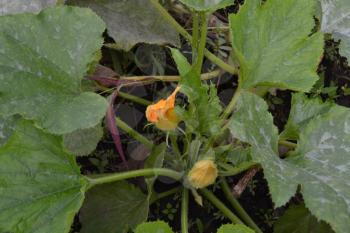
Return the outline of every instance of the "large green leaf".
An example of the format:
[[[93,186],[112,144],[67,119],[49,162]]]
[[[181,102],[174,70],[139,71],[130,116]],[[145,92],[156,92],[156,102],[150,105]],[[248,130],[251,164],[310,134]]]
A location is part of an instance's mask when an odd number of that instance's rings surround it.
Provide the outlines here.
[[[230,16],[230,25],[232,36],[232,44],[235,55],[241,66],[241,77],[240,84],[242,88],[246,89],[261,85],[278,87],[301,91],[309,91],[318,78],[316,71],[323,53],[323,35],[318,32],[309,37],[314,26],[314,21],[313,17],[316,0],[269,0],[264,3],[260,0],[245,1],[238,14]]]
[[[105,184],[89,190],[86,196],[86,200],[81,211],[82,233],[94,233],[98,232],[109,233],[127,233],[129,228],[134,228],[139,224],[147,220],[149,204],[147,196],[138,188],[123,181],[124,182],[120,182],[109,184]]]
[[[237,110],[230,120],[229,127],[233,136],[243,141],[252,144],[251,153],[253,161],[261,163],[264,169],[264,173],[269,183],[269,187],[272,198],[276,206],[280,206],[286,203],[295,192],[298,184],[296,180],[291,179],[296,176],[297,171],[296,171],[285,165],[283,161],[279,159],[277,154],[278,150],[278,129],[274,126],[272,116],[268,111],[268,107],[265,101],[256,95],[248,92],[243,92],[239,98],[237,105]],[[289,174],[286,178],[281,174]]]
[[[319,98],[307,98],[307,96],[301,93],[293,94],[291,108],[288,120],[284,130],[280,136],[281,139],[296,140],[299,138],[299,134],[301,129],[307,125],[311,119],[318,115],[324,114],[324,113],[328,112],[333,105],[331,102],[324,102]]]
[[[234,4],[234,1],[230,0],[180,0],[180,2],[197,11],[214,11]]]
[[[0,18],[0,115],[10,116],[16,114],[20,114],[27,119],[33,119],[37,126],[56,134],[66,134],[78,129],[92,127],[98,124],[106,112],[107,106],[106,100],[97,94],[80,91],[81,80],[88,69],[90,62],[94,60],[94,55],[101,47],[103,40],[101,35],[104,30],[104,23],[91,10],[69,7],[55,7],[42,11],[39,15],[27,14],[4,16]]]
[[[158,221],[154,222],[148,222],[140,224],[135,230],[135,233],[173,233],[173,232],[169,225],[166,223],[162,221]]]
[[[129,51],[136,43],[163,44],[168,43],[179,46],[180,43],[178,34],[169,23],[163,20],[162,16],[148,0],[73,0],[69,0],[68,3],[84,7],[89,7],[95,11],[107,24],[108,32],[115,41],[117,48]]]
[[[312,215],[304,205],[299,205],[297,206],[293,206],[288,209],[280,219],[275,223],[274,228],[274,233],[287,233],[291,232],[296,233],[330,233],[334,232],[329,225],[322,221],[318,221],[317,218]]]
[[[350,29],[349,31],[350,25],[350,1],[346,0],[320,0],[322,9],[322,17],[321,30],[326,33],[332,33],[335,38],[341,40],[340,49],[340,53],[348,58],[349,61],[350,57]]]
[[[249,228],[244,225],[238,224],[232,225],[234,224],[227,224],[222,226],[218,229],[217,233],[254,233],[254,231],[253,230]]]
[[[88,155],[93,152],[96,148],[98,143],[101,139],[103,135],[103,129],[100,124],[97,125],[91,128],[83,129],[79,129],[71,133],[63,135],[63,144],[66,149],[71,153],[77,156],[84,156]]]
[[[56,4],[57,0],[32,0],[28,1],[18,0],[1,0],[0,5],[0,15],[15,14],[26,12],[38,12],[43,9],[45,8]]]
[[[300,139],[295,153],[287,159],[283,160],[279,158],[276,150],[277,140],[277,131],[273,125],[272,117],[267,111],[267,104],[257,96],[245,93],[240,99],[240,103],[237,111],[230,121],[230,129],[234,136],[243,141],[250,143],[252,147],[252,156],[254,161],[258,162],[262,165],[269,187],[272,199],[277,207],[285,204],[294,194],[299,184],[307,207],[316,217],[329,223],[336,232],[345,233],[350,229],[350,151],[350,113],[349,109],[338,106],[333,107],[328,113],[317,117],[310,121],[310,123],[301,130]],[[239,118],[245,114],[247,119]],[[250,115],[257,116],[250,119]],[[247,99],[246,95],[252,96]]]
[[[0,148],[0,232],[6,232],[21,233],[25,232],[46,233],[68,233],[70,229],[75,213],[78,211],[84,198],[84,193],[87,182],[80,174],[80,170],[75,161],[73,156],[68,154],[62,149],[60,137],[47,134],[38,129],[30,122],[21,120],[18,124],[15,129],[7,144]]]

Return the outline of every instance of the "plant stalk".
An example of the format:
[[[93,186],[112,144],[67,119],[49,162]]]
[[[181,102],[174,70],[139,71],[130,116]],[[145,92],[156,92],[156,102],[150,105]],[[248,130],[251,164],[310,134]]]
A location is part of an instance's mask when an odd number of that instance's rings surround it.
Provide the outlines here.
[[[294,150],[297,146],[297,144],[295,143],[284,140],[280,140],[279,143],[279,144],[284,146],[290,149]]]
[[[201,73],[204,57],[204,52],[206,44],[207,32],[207,17],[205,12],[201,12],[199,13],[200,25],[200,35],[199,42],[196,54],[197,55],[196,58],[194,65],[194,69],[197,74],[200,75]]]
[[[225,196],[232,206],[237,212],[240,218],[250,227],[255,230],[256,233],[263,233],[261,230],[255,223],[251,218],[246,212],[237,200],[237,199],[234,198],[231,192],[227,182],[225,178],[221,178],[221,184],[222,190]]]
[[[202,195],[207,199],[217,208],[229,219],[235,224],[244,224],[229,208],[225,206],[225,204],[220,201],[212,192],[207,189],[204,188],[199,190]]]
[[[152,141],[149,140],[145,137],[139,133],[135,130],[130,127],[130,126],[120,119],[121,118],[116,117],[115,119],[117,126],[125,132],[136,140],[145,145],[147,148],[152,149],[154,145]]]
[[[167,191],[159,193],[154,194],[150,200],[150,204],[152,204],[161,199],[172,195],[177,193],[178,192],[183,188],[181,187],[177,187],[173,188]]]
[[[158,1],[159,0],[150,0],[150,1],[163,17],[166,21],[167,20],[175,29],[179,33],[188,41],[192,44],[192,36],[176,21]],[[234,67],[226,63],[222,60],[209,51],[209,50],[205,49],[204,51],[204,55],[210,60],[217,65],[222,69],[229,73],[233,74],[237,74],[238,70]]]
[[[129,94],[124,92],[119,91],[118,94],[118,96],[124,99],[129,100],[133,102],[137,103],[144,106],[148,106],[148,105],[152,104],[152,102],[147,100],[134,95]]]
[[[189,195],[189,190],[187,188],[183,188],[182,198],[181,211],[181,225],[182,233],[188,233],[188,213]]]
[[[234,109],[242,91],[240,88],[241,87],[238,87],[235,92],[233,97],[232,98],[230,102],[223,113],[221,117],[221,119],[225,119],[231,114]]]
[[[132,178],[143,176],[147,177],[150,176],[166,176],[172,178],[176,180],[180,180],[183,176],[182,173],[169,169],[161,168],[152,168],[148,169],[141,169],[137,170],[118,173],[111,174],[95,178],[87,177],[86,178],[89,182],[87,190],[97,185],[105,184]]]

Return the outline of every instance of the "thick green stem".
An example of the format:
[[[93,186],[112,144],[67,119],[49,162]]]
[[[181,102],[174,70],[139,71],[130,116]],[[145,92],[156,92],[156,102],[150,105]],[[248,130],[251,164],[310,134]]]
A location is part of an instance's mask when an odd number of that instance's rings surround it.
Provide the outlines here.
[[[205,12],[201,12],[200,14],[199,12],[200,24],[200,39],[196,54],[197,54],[195,63],[194,64],[194,69],[197,74],[200,75],[201,73],[203,63],[205,46],[206,46],[207,30],[207,19],[206,14]]]
[[[187,188],[183,188],[182,200],[181,211],[181,225],[182,233],[188,233],[188,213],[189,195],[189,190]]]
[[[199,36],[199,16],[197,12],[193,12],[192,14],[193,16],[193,20],[192,37],[192,56],[192,60],[193,62],[196,61],[197,57],[198,42]]]
[[[142,105],[147,106],[151,104],[152,104],[152,102],[147,100],[134,95],[129,94],[124,92],[120,92],[119,90],[118,95],[118,96],[124,99],[126,99],[139,104]]]
[[[89,189],[97,185],[105,184],[132,178],[143,176],[166,176],[172,178],[176,180],[180,180],[181,179],[183,175],[180,173],[176,171],[170,169],[160,168],[152,168],[150,169],[143,169],[125,172],[111,174],[95,178],[87,177],[86,177],[89,183],[88,185],[88,189]]]
[[[159,0],[150,0],[150,1],[163,17],[166,20],[188,41],[192,44],[192,36],[176,21],[158,1]],[[205,56],[214,63],[227,72],[234,74],[237,74],[238,70],[234,67],[226,63],[206,49],[204,52]]]
[[[152,141],[149,140],[145,137],[133,129],[127,124],[120,119],[121,118],[116,117],[115,119],[117,126],[125,132],[130,136],[134,138],[136,140],[145,145],[147,148],[152,149],[154,145]]]
[[[240,218],[250,227],[255,230],[256,233],[262,233],[262,231],[260,229],[246,212],[240,204],[234,197],[232,194],[225,178],[221,178],[221,184],[222,190],[225,196],[232,206],[237,212]]]
[[[233,111],[236,104],[242,91],[239,87],[238,87],[235,92],[233,97],[232,98],[230,102],[223,113],[221,117],[222,119],[226,119],[232,112]]]
[[[217,208],[229,219],[234,223],[237,224],[244,224],[238,217],[217,198],[212,192],[207,189],[201,189],[200,192],[203,196],[207,199]]]

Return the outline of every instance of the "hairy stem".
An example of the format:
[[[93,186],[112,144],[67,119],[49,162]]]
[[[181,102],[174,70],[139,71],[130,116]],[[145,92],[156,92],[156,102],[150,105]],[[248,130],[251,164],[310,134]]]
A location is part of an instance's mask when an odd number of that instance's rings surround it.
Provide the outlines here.
[[[222,190],[225,196],[232,206],[236,211],[241,219],[250,227],[256,231],[254,232],[261,233],[263,232],[260,229],[246,212],[240,204],[233,196],[231,192],[227,182],[225,178],[221,178],[221,184]]]
[[[130,127],[130,126],[120,119],[121,118],[116,117],[115,119],[117,126],[125,132],[130,136],[134,138],[134,139],[138,141],[147,147],[147,148],[152,149],[154,145],[152,141],[149,140],[145,137],[139,133],[135,130]]]
[[[85,178],[89,181],[88,188],[89,189],[97,185],[105,184],[132,178],[143,176],[147,177],[150,176],[166,176],[172,178],[176,180],[180,180],[183,176],[182,173],[169,169],[161,168],[153,168],[149,169],[143,169],[125,172],[117,173],[106,175],[99,177],[95,178],[87,177]]]
[[[244,224],[230,209],[225,206],[225,204],[220,201],[212,192],[207,189],[201,189],[200,192],[203,196],[207,199],[217,208],[229,219],[234,223],[237,224]]]
[[[192,44],[192,36],[176,21],[158,1],[159,0],[150,0],[150,1],[163,17],[166,20],[188,41]],[[206,49],[204,51],[205,56],[214,63],[227,72],[233,74],[237,74],[238,70],[234,67],[226,63]]]
[[[221,117],[221,119],[225,119],[231,114],[235,107],[240,95],[242,92],[242,90],[238,87],[235,92],[233,97],[232,98],[230,102],[223,113]]]
[[[189,196],[189,192],[187,188],[183,188],[182,198],[181,209],[181,225],[182,233],[188,233],[188,212]]]
[[[200,35],[199,42],[196,55],[197,53],[196,59],[194,65],[194,69],[197,74],[200,75],[201,73],[203,63],[205,46],[206,46],[207,30],[207,19],[206,14],[205,12],[201,12],[199,13],[200,25]]]

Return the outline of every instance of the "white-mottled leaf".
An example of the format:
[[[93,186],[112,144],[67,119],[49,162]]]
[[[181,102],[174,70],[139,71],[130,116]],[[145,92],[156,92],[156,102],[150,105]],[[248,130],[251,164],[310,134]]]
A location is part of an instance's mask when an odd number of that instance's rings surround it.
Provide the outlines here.
[[[330,102],[324,102],[319,98],[308,98],[305,94],[299,93],[295,93],[297,94],[293,94],[291,108],[288,120],[283,131],[280,136],[280,139],[287,140],[297,140],[299,137],[300,130],[308,124],[314,117],[325,113],[329,111],[332,106],[335,105]]]
[[[311,36],[310,35],[315,25],[313,17],[315,12],[316,1],[312,0],[269,0],[263,3],[261,0],[249,0],[242,6],[237,14],[230,14],[230,27],[232,35],[232,43],[234,54],[241,66],[240,73],[240,84],[242,88],[247,89],[253,88],[257,86],[272,86],[306,92],[310,90],[318,78],[316,71],[323,53],[323,33],[317,32]]]
[[[63,6],[46,9],[37,15],[31,14],[22,14],[0,17],[0,115],[9,116],[19,114],[28,119],[34,120],[36,125],[52,133],[59,134],[66,134],[78,129],[92,127],[98,124],[104,116],[107,108],[107,101],[102,97],[94,93],[81,91],[81,81],[89,68],[89,64],[94,61],[95,55],[101,48],[103,41],[102,34],[105,29],[103,21],[95,14],[91,10],[73,7]]]
[[[350,0],[320,0],[322,9],[322,19],[321,28],[323,32],[328,33],[332,33],[335,38],[341,40],[340,49],[340,53],[344,56],[350,59]]]
[[[15,14],[26,12],[38,12],[47,7],[52,6],[56,4],[57,0],[0,0],[0,15]]]
[[[284,160],[280,159],[275,148],[277,144],[277,131],[273,125],[273,120],[267,109],[267,104],[257,96],[243,93],[238,103],[238,109],[230,121],[230,129],[233,135],[241,140],[251,144],[251,152],[254,161],[258,162],[262,165],[269,187],[272,199],[277,207],[285,204],[295,193],[299,184],[307,207],[317,218],[328,222],[337,233],[347,233],[350,226],[350,109],[338,106],[333,107],[329,112],[314,118],[307,125],[301,129],[300,137],[297,148],[295,153]],[[255,116],[250,119],[250,115]]]

